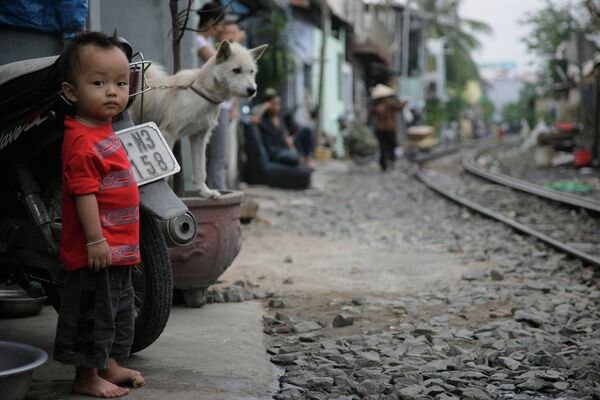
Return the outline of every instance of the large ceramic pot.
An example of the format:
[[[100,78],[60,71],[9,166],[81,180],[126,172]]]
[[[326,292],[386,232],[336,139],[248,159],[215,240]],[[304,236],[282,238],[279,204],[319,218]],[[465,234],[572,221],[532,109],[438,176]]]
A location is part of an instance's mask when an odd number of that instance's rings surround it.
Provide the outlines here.
[[[171,248],[170,253],[173,271],[174,288],[182,291],[187,306],[194,307],[202,306],[206,301],[206,289],[211,285],[216,282],[220,275],[230,266],[240,250],[241,244],[240,208],[244,193],[238,191],[223,191],[220,199],[208,199],[197,197],[182,197],[183,201],[196,218],[198,231],[196,239],[187,246]]]

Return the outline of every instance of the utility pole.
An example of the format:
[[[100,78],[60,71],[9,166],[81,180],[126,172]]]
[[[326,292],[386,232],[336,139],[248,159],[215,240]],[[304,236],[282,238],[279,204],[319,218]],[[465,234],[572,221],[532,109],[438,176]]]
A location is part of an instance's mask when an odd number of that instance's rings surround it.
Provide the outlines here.
[[[178,0],[170,0],[169,4],[172,22],[172,45],[173,67],[173,74],[177,73],[181,68],[180,45],[180,32],[179,19]]]
[[[320,67],[318,95],[318,112],[316,118],[315,131],[314,133],[315,143],[317,143],[322,124],[323,102],[324,79],[325,75],[325,63],[326,49],[329,27],[329,11],[326,0],[321,0],[321,21],[322,39],[320,57]]]

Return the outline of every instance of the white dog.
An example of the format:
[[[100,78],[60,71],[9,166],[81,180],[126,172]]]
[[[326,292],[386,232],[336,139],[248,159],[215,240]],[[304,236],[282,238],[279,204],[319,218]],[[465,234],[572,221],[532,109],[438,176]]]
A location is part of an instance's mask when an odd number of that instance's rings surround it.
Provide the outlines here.
[[[206,147],[212,131],[217,124],[220,103],[233,97],[253,97],[257,90],[255,79],[257,68],[256,62],[266,50],[267,44],[250,50],[240,45],[222,41],[216,55],[212,57],[199,69],[183,70],[170,77],[161,67],[151,66],[146,73],[147,82],[152,89],[136,99],[130,110],[133,119],[137,124],[153,120],[157,124],[171,149],[179,138],[189,135],[190,139],[192,159],[192,179],[201,197],[220,197],[219,191],[209,189],[206,185]]]

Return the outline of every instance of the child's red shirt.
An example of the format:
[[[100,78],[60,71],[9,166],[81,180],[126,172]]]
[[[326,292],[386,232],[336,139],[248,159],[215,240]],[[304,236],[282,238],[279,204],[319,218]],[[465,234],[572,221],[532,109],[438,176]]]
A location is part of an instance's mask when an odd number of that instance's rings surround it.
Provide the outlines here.
[[[88,262],[85,236],[75,207],[75,196],[95,194],[99,210],[99,217],[104,235],[112,253],[113,265],[132,265],[140,262],[139,241],[139,192],[129,161],[120,141],[114,134],[111,123],[98,127],[85,126],[68,115],[64,121],[65,130],[62,151],[62,235],[60,247],[60,258],[67,271],[79,269],[87,266]]]

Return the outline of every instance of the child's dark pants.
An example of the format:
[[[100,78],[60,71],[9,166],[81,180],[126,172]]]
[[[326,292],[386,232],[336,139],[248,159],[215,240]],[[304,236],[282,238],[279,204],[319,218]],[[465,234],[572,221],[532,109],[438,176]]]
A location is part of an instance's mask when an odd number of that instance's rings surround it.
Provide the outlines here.
[[[111,266],[96,272],[88,268],[67,272],[62,296],[55,343],[54,359],[61,362],[72,364],[79,367],[106,369],[109,357],[128,357],[133,340],[134,326],[134,292],[131,281],[131,266]]]

